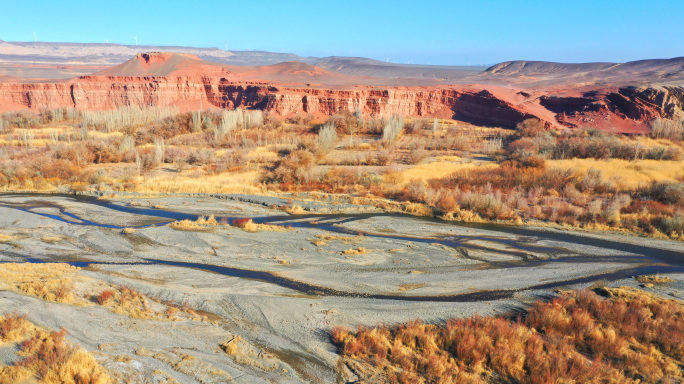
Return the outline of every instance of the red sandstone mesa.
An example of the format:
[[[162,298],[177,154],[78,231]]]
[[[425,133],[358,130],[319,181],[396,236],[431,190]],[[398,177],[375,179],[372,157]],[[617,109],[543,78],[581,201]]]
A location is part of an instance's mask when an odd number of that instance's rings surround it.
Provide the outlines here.
[[[0,83],[0,110],[70,107],[81,109],[109,109],[129,105],[174,105],[185,111],[204,107],[233,108],[237,107],[269,110],[283,116],[301,113],[331,115],[342,109],[361,109],[366,114],[380,116],[402,115],[451,118],[481,125],[512,127],[524,119],[537,116],[549,126],[598,128],[628,133],[648,132],[648,121],[658,116],[671,117],[684,107],[684,88],[680,86],[559,87],[549,90],[528,89],[514,86],[478,85],[438,85],[409,87],[388,85],[373,85],[378,79],[334,73],[308,64],[291,62],[259,67],[240,67],[213,63],[201,60],[194,55],[171,53],[146,53],[137,55],[127,62],[91,75],[56,83]]]

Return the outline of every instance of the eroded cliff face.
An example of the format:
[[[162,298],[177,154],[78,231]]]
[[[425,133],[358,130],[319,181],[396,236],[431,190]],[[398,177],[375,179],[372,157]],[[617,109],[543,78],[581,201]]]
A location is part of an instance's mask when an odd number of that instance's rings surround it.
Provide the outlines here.
[[[110,109],[128,105],[154,106],[175,105],[182,110],[189,110],[199,102],[206,107],[213,106],[223,108],[253,108],[269,110],[283,116],[299,113],[310,113],[318,115],[331,115],[342,109],[353,110],[360,107],[366,115],[388,117],[395,113],[407,116],[432,116],[455,119],[481,125],[513,128],[519,122],[531,117],[539,117],[552,126],[604,128],[608,123],[615,131],[636,132],[648,130],[647,122],[657,116],[671,117],[681,112],[684,105],[684,87],[628,87],[587,92],[578,96],[564,96],[544,95],[517,101],[499,92],[490,92],[484,87],[441,87],[430,89],[422,87],[355,87],[351,89],[326,89],[314,86],[235,82],[223,78],[201,77],[130,77],[92,76],[61,83],[0,84],[0,110],[27,108],[36,110],[40,108],[73,107],[80,109]]]
[[[622,87],[614,89],[601,89],[589,91],[580,96],[543,96],[539,98],[540,104],[550,111],[556,113],[556,119],[559,123],[569,127],[582,127],[614,130],[628,133],[647,132],[649,128],[648,123],[656,117],[672,118],[681,115],[684,107],[684,87],[678,86],[644,86],[642,87]]]

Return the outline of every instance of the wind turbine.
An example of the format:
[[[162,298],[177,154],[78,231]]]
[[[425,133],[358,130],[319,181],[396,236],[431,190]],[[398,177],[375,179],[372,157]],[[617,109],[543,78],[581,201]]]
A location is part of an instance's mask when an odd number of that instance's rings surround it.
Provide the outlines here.
[[[131,38],[135,39],[135,45],[137,46],[138,45],[137,40],[137,36]]]
[[[33,31],[34,39],[34,43],[37,42],[36,35],[35,31],[34,33]]]

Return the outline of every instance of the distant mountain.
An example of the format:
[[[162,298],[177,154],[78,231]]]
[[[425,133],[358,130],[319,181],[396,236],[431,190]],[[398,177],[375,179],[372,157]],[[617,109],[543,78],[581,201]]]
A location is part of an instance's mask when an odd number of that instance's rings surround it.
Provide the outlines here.
[[[490,67],[485,70],[485,74],[508,76],[514,75],[533,76],[538,76],[562,74],[573,74],[581,72],[600,71],[618,65],[615,63],[603,63],[599,62],[595,63],[563,63],[539,61],[507,61]]]
[[[391,78],[418,78],[444,80],[451,79],[460,79],[480,73],[485,67],[455,66],[413,65],[403,64],[398,64],[379,61],[371,59],[356,57],[341,57],[333,56],[317,60],[314,65],[336,72],[352,75]]]
[[[202,48],[179,46],[127,45],[104,43],[63,43],[41,42],[8,42],[0,41],[0,59],[9,59],[5,56],[12,55],[35,61],[44,61],[69,63],[89,63],[102,65],[120,64],[139,53],[150,52],[165,52],[186,53],[195,55],[202,59],[210,61],[233,65],[265,65],[274,64],[286,61],[299,61],[311,63],[315,62],[318,58],[309,58],[287,53],[279,53],[259,51],[226,51],[215,48]]]
[[[355,76],[365,76],[385,78],[409,78],[438,80],[459,79],[481,72],[485,67],[432,66],[428,65],[409,65],[390,63],[359,57],[304,57],[293,54],[261,51],[227,51],[216,48],[201,48],[177,46],[126,45],[102,43],[60,43],[38,42],[8,42],[0,41],[0,63],[35,63],[50,64],[62,66],[71,65],[111,66],[123,63],[139,53],[152,52],[167,52],[191,54],[196,56],[200,59],[216,63],[238,66],[264,66],[287,62],[300,62],[317,66],[333,72]],[[63,67],[60,72],[55,71],[56,78],[63,78]],[[39,75],[49,77],[48,73],[44,70]],[[15,75],[7,70],[6,75]],[[79,74],[89,74],[87,70]]]
[[[532,82],[537,81],[545,83],[555,83],[559,82],[566,83],[583,83],[612,84],[653,82],[657,83],[661,82],[676,83],[684,82],[684,56],[670,59],[657,59],[633,61],[624,63],[563,63],[536,61],[511,61],[497,64],[487,69],[479,76],[483,79],[508,79],[511,83]]]
[[[97,43],[6,42],[0,40],[0,76],[26,82],[43,81],[53,79],[65,79],[94,73],[126,62],[132,57],[144,52],[167,52],[194,55],[198,60],[232,66],[231,72],[259,74],[266,80],[300,81],[309,82],[333,81],[349,84],[352,80],[358,85],[426,85],[449,84],[479,84],[513,86],[531,88],[559,85],[635,85],[648,83],[684,85],[684,57],[669,59],[643,60],[624,63],[561,63],[537,61],[508,61],[489,67],[414,65],[391,63],[360,57],[304,57],[293,54],[259,51],[229,51],[216,48],[204,48],[173,46],[128,45]],[[290,63],[285,66],[288,73],[282,73],[276,68],[264,68],[279,63]],[[301,67],[301,64],[313,65],[316,69]],[[253,69],[238,69],[238,65]]]

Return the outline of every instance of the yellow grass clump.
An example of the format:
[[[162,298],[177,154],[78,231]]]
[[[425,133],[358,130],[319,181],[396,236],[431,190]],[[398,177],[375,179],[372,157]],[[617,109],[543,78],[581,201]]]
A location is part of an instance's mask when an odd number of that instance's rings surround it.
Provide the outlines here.
[[[367,250],[366,249],[362,247],[357,247],[359,248],[353,248],[345,250],[342,253],[346,255],[355,255],[366,254],[367,252]]]
[[[204,231],[208,229],[203,226],[198,224],[194,221],[189,220],[185,219],[187,220],[182,220],[173,222],[167,225],[171,228],[176,230],[187,231]]]
[[[280,232],[288,230],[286,227],[277,225],[267,224],[254,223],[253,219],[238,219],[233,221],[232,225],[238,228],[240,228],[246,232],[250,232],[271,231]]]
[[[31,264],[27,263],[9,263],[4,265],[0,270],[0,289],[6,289],[23,294],[34,296],[46,301],[62,303],[73,303],[77,300],[72,292],[74,285],[74,279],[81,278],[78,274],[80,268],[60,263]]]
[[[636,281],[643,283],[659,284],[673,282],[675,281],[671,278],[666,276],[654,275],[641,275],[636,277]]]
[[[193,320],[203,320],[202,316],[198,315],[195,311],[187,307],[181,309],[174,305],[164,305],[149,298],[133,288],[127,287],[112,287],[103,291],[96,295],[91,295],[91,300],[101,306],[109,308],[112,312],[140,319],[169,320],[181,320],[179,315],[182,314]]]
[[[212,226],[216,226],[220,225],[215,219],[214,215],[211,215],[207,217],[199,217],[196,221],[188,220],[182,220],[173,222],[167,225],[175,230],[188,231],[207,231]]]
[[[7,343],[14,343],[23,339],[27,334],[35,331],[35,327],[32,323],[28,321],[26,317],[15,313],[11,313],[4,316],[0,316],[0,346],[1,346]]]
[[[299,205],[295,204],[293,205],[286,205],[281,208],[284,211],[290,214],[291,215],[301,215],[307,213],[307,211],[302,207]]]
[[[14,239],[13,237],[8,235],[2,234],[0,234],[0,243],[5,243],[9,242]]]
[[[121,287],[118,292],[110,290],[105,291],[95,298],[98,304],[109,307],[112,312],[120,314],[124,314],[134,318],[145,319],[157,319],[163,317],[158,312],[153,311],[147,297],[136,290],[128,287]],[[111,296],[107,293],[111,292]]]

